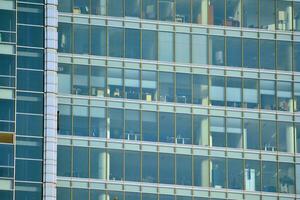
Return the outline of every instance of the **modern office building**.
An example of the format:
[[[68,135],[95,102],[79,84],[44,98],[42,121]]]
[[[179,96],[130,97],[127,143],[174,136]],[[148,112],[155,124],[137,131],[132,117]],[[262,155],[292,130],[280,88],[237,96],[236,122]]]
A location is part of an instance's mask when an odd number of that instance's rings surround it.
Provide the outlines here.
[[[274,200],[300,199],[300,0],[274,0],[57,0],[0,0],[0,200],[215,200],[219,199]]]

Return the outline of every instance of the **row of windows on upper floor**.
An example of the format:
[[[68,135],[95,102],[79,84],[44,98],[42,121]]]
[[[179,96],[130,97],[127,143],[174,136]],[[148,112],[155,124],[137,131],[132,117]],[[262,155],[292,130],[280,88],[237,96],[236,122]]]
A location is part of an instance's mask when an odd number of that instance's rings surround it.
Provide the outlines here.
[[[79,147],[77,146],[58,146],[57,176],[88,178],[110,180],[117,180],[154,183],[182,185],[233,189],[251,191],[260,191],[271,192],[292,193],[296,192],[295,186],[300,184],[299,174],[300,170],[300,165],[290,163],[231,158],[227,158],[208,156],[162,153],[142,151],[129,151],[121,150]]]
[[[58,51],[64,53],[87,54],[102,56],[121,57],[137,59],[156,60],[168,62],[189,63],[200,65],[213,65],[254,68],[290,71],[300,71],[300,54],[300,42],[283,41],[275,40],[232,37],[182,33],[177,33],[162,31],[147,30],[123,28],[99,26],[92,26],[80,24],[59,23],[58,32]]]
[[[59,64],[58,81],[58,90],[60,94],[91,95],[91,96],[136,99],[140,99],[148,101],[174,102],[188,104],[210,105],[215,106],[241,107],[255,109],[262,109],[295,112],[300,111],[300,83],[296,82],[294,83],[286,81],[262,80],[248,78],[230,77],[172,72],[141,70],[83,65]]]
[[[242,27],[260,29],[289,31],[293,30],[300,31],[300,2],[296,2],[279,0],[76,0],[72,1],[66,0],[59,0],[58,9],[61,12],[66,12],[76,14],[82,14],[103,15],[120,17],[139,18],[150,20],[170,21],[180,23],[190,23],[206,25],[212,25],[236,27]]]
[[[296,123],[280,121],[263,120],[244,118],[222,117],[201,115],[197,114],[176,113],[134,110],[128,109],[105,108],[101,107],[75,106],[59,104],[59,121],[58,133],[61,135],[68,135],[131,140],[132,141],[141,141],[160,142],[187,145],[198,145],[220,147],[239,148],[269,151],[275,152],[276,151],[293,153],[296,152],[300,153],[300,122]]]

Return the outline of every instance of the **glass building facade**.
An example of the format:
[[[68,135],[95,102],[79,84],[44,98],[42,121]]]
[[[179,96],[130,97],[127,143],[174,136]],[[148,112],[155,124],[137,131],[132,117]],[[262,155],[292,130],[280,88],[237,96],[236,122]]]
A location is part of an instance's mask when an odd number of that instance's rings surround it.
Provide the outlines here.
[[[7,200],[213,200],[219,199],[274,200],[300,199],[300,0],[276,0],[57,0],[26,0],[22,1],[0,0],[0,19],[5,19],[0,24],[0,199]]]

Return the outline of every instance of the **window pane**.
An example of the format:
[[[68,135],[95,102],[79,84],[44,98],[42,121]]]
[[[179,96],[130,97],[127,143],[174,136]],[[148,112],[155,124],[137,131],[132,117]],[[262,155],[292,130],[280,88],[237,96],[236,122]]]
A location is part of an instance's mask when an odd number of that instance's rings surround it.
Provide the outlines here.
[[[17,135],[25,135],[38,136],[42,136],[43,134],[43,116],[29,115],[17,114]],[[36,122],[34,123],[31,122]]]
[[[233,189],[237,189],[242,190],[243,188],[243,179],[244,175],[243,168],[243,160],[239,159],[228,159],[228,188]]]
[[[71,12],[72,8],[72,1],[66,0],[59,0],[58,3],[58,11],[61,12],[67,12],[71,13],[72,11]]]
[[[16,25],[16,14],[15,10],[9,11],[11,10],[5,10],[1,9],[0,17],[2,20],[1,24],[0,25],[0,30],[7,31],[15,31]]]
[[[217,158],[213,157],[211,160],[212,164],[211,165],[212,174],[211,172],[211,185],[212,187],[221,188],[225,188],[226,184],[226,173],[225,162],[225,158]]]
[[[142,30],[142,59],[151,60],[157,60],[157,33],[156,31],[148,30]]]
[[[206,116],[194,115],[193,120],[193,144],[197,145],[201,145],[208,146],[209,142],[209,138],[208,123],[208,117]]]
[[[111,97],[119,98],[123,97],[123,71],[122,69],[114,68],[108,68],[107,71],[107,75],[108,93],[110,96]]]
[[[224,118],[222,117],[210,117],[210,126],[211,138],[211,142],[212,146],[226,147],[225,146],[226,139],[225,136],[225,125]]]
[[[14,146],[10,145],[0,144],[0,158],[1,156],[0,165],[3,166],[13,166],[14,164]]]
[[[295,192],[295,171],[294,164],[290,163],[279,163],[279,171],[278,169],[279,175],[278,174],[279,184],[279,192],[286,193],[290,193],[294,194]]]
[[[175,180],[175,171],[174,167],[175,163],[175,156],[172,154],[160,153],[159,156],[159,173],[160,171],[159,179],[159,183],[168,184],[174,184]]]
[[[97,148],[90,148],[90,178],[101,179],[106,179],[107,166],[109,166],[106,163],[106,154],[105,150]]]
[[[86,65],[74,65],[73,68],[73,74],[74,72],[73,79],[73,94],[78,95],[88,95],[89,93],[89,73],[90,67]]]
[[[39,71],[23,70],[18,69],[17,74],[17,87],[19,90],[23,90],[36,91],[42,92],[44,88],[43,79],[44,75],[43,71]]]
[[[261,168],[260,161],[252,160],[246,160],[245,166],[245,170],[244,174],[245,178],[245,190],[250,191],[261,191]]]
[[[278,138],[278,151],[294,153],[294,133],[293,124],[289,122],[277,122]]]
[[[185,63],[189,63],[190,61],[190,38],[189,34],[177,33],[175,35],[175,61],[178,62]]]
[[[273,40],[261,40],[260,43],[260,67],[264,69],[275,69],[275,41]]]
[[[176,154],[176,184],[179,185],[192,185],[192,156]]]
[[[242,97],[242,82],[240,78],[231,78],[227,77],[226,94],[227,106],[234,107],[241,107]]]
[[[106,27],[98,26],[91,26],[91,54],[94,55],[105,56],[106,54]]]
[[[43,25],[44,22],[43,17],[44,13],[43,12],[43,6],[39,5],[24,4],[18,3],[18,16],[17,14],[18,19],[18,23],[23,24],[39,25]]]
[[[119,150],[109,150],[108,154],[109,158],[108,160],[109,168],[109,179],[112,180],[122,180],[124,179],[123,172],[123,164],[124,160],[123,156],[123,152]],[[122,199],[121,197],[120,199]]]
[[[74,188],[72,190],[73,195],[71,196],[73,197],[72,200],[79,200],[88,199],[88,189],[84,189]]]
[[[89,40],[90,42],[89,33],[89,26],[87,25],[74,24],[73,26],[74,32],[74,53],[79,54],[88,54],[89,52]]]
[[[194,156],[194,160],[193,165],[194,165],[193,169],[194,185],[195,186],[201,186],[208,187],[209,185],[209,166],[210,160],[209,162],[208,157],[202,156]]]
[[[275,98],[275,82],[273,81],[269,81],[261,80],[260,83],[260,92],[261,108],[264,109],[272,110],[276,109]]]
[[[188,114],[177,113],[176,116],[176,139],[175,143],[182,144],[192,144],[192,115]]]
[[[261,149],[267,151],[276,151],[276,124],[274,121],[270,121],[265,120],[261,121],[261,138],[262,136],[261,142],[262,146]]]
[[[207,24],[208,19],[207,18],[207,0],[192,0],[192,21],[193,23],[202,24]]]
[[[283,41],[277,41],[277,57],[276,55],[277,61],[277,68],[278,70],[291,71],[292,69],[292,44],[291,42]]]
[[[244,38],[243,41],[243,66],[246,67],[253,68],[257,68],[258,66],[258,40],[256,39],[252,39]]]
[[[171,62],[174,60],[173,57],[173,39],[173,33],[167,32],[159,32],[158,39],[158,52],[159,52],[158,56],[158,60],[163,61],[167,61]],[[168,1],[161,1],[160,4],[162,3],[166,3]]]
[[[226,25],[224,24],[225,20],[225,1],[223,0],[209,0],[208,13],[208,24],[215,25]]]
[[[82,106],[73,106],[73,134],[79,136],[89,136],[89,120],[88,107]]]
[[[207,64],[207,36],[205,35],[197,35],[193,34],[192,37],[192,63],[197,64]],[[202,48],[199,48],[200,47]]]
[[[241,38],[229,37],[227,37],[227,47],[226,51],[227,53],[227,66],[238,66],[236,67],[242,66],[241,62],[242,57],[242,53]]]
[[[226,118],[226,127],[227,141],[227,145],[228,147],[237,148],[241,148],[242,146],[243,140],[242,142],[243,135],[241,119],[233,118]]]
[[[71,80],[72,74],[72,65],[68,64],[59,64],[58,69],[58,92],[62,94],[71,94],[71,90],[72,78]]]
[[[292,29],[292,18],[293,16],[292,1],[277,1],[277,6],[276,4],[277,12],[276,10],[277,15],[276,20],[277,18],[276,25],[276,29],[278,30],[282,30],[286,31],[287,30],[291,31]]]
[[[150,19],[154,20],[157,19],[157,0],[143,0],[142,3],[143,1],[142,10],[142,17],[145,19]]]
[[[125,69],[124,74],[125,82],[124,80],[125,88],[125,97],[129,99],[140,99],[140,72],[139,70],[135,70]]]
[[[25,113],[42,114],[43,112],[43,94],[36,94],[32,93],[18,92],[17,95],[17,112]]]
[[[145,141],[149,141],[156,142],[158,141],[157,136],[158,131],[157,128],[158,128],[157,113],[155,112],[147,111],[143,111],[142,114],[142,130],[143,136],[142,140]]]
[[[181,103],[191,103],[192,101],[192,78],[190,74],[176,73],[176,102]]]
[[[283,111],[288,111],[292,112],[293,110],[292,92],[292,86],[291,82],[289,82],[277,81],[277,109]]]
[[[136,29],[125,29],[125,57],[128,58],[134,58],[139,59],[140,57],[140,30]],[[133,0],[129,0],[131,1]]]
[[[41,184],[29,183],[22,183],[18,182],[17,184],[16,182],[16,188],[15,199],[18,200],[30,200],[40,200],[42,197],[42,186]],[[33,170],[32,168],[31,170]]]
[[[174,125],[175,127],[174,120],[174,114],[172,113],[161,112],[160,114],[159,112],[159,121],[160,119],[159,126],[159,141],[162,142],[174,143],[175,142],[174,133]]]
[[[0,120],[5,120],[14,121],[15,119],[15,101],[10,99],[1,99],[1,96],[0,98],[0,104],[1,108],[0,113]]]
[[[250,119],[244,119],[244,128],[243,132],[245,136],[244,137],[246,141],[244,141],[244,147],[247,149],[254,149],[259,150],[260,148],[260,141],[259,126],[259,122],[258,120]]]
[[[226,22],[225,20],[224,25],[228,26],[239,27],[241,26],[241,0],[227,0],[226,3]]]
[[[263,161],[262,164],[262,190],[268,192],[277,192],[277,163],[275,162],[267,161]]]
[[[275,30],[275,0],[260,0],[260,20],[259,18],[260,24],[260,28],[265,29],[271,30]]]
[[[106,198],[106,193],[105,191],[97,190],[90,190],[90,200],[96,200],[103,199],[105,200]]]
[[[160,72],[159,75],[159,81],[160,79],[159,88],[160,94],[159,101],[163,101],[172,102],[174,101],[174,80],[173,73],[164,72]]]
[[[108,30],[108,52],[109,56],[116,57],[123,57],[123,53],[124,51],[123,46],[124,40],[123,35],[124,29],[120,28],[109,27]],[[116,5],[120,5],[119,0],[116,1],[118,2],[115,2]],[[110,0],[109,3],[114,1],[116,0]]]
[[[21,137],[17,137],[16,154],[17,157],[20,158],[27,158],[38,159],[42,159],[43,157],[43,143],[42,139],[38,138],[31,138]]]
[[[254,28],[258,28],[258,0],[243,0],[243,27]]]
[[[25,181],[30,181],[41,182],[42,180],[42,163],[41,161],[29,160],[22,160],[18,159],[17,161],[16,159],[16,180]]]
[[[90,122],[91,136],[96,137],[106,138],[106,113],[105,108],[94,107],[90,107]]]
[[[142,152],[142,164],[143,162],[142,169],[142,181],[144,182],[153,183],[157,183],[158,175],[158,162],[157,153],[151,152]]]
[[[110,135],[109,134],[108,138],[112,138],[121,139],[123,138],[124,118],[123,114],[123,110],[117,109],[109,109],[109,117]]]
[[[89,2],[91,1],[87,0],[74,0],[73,11],[74,14],[89,14],[90,11],[89,6],[90,8]]]
[[[75,147],[74,145],[73,150],[73,167],[72,169],[73,173],[73,177],[88,178],[89,176],[89,157],[89,153],[88,148],[82,147]]]
[[[59,119],[58,124],[59,122],[58,130],[58,134],[65,135],[72,135],[72,109],[70,105],[58,105],[59,117]]]
[[[296,152],[299,153],[300,153],[300,123],[296,123],[295,126],[296,141],[296,150],[297,148]]]
[[[94,96],[103,97],[105,96],[106,88],[106,71],[105,67],[95,66],[91,66],[91,76],[90,80],[91,88],[91,95]]]
[[[159,20],[166,21],[174,21],[174,0],[160,0],[159,3]]]
[[[140,200],[140,196],[141,194],[140,193],[130,192],[125,192],[125,200]]]
[[[0,71],[0,75],[13,76],[15,75],[15,67],[16,69],[15,64],[16,64],[15,60],[15,56],[11,55],[1,55],[0,53],[0,67],[1,65]]]
[[[299,18],[300,14],[300,2],[294,2],[294,6],[293,4],[294,10],[294,30],[300,31],[300,16]]]
[[[196,104],[208,105],[208,77],[205,75],[194,74],[193,77],[193,103]]]
[[[191,22],[191,0],[176,0],[176,16],[175,21],[178,22],[188,23]]]
[[[72,51],[73,38],[72,29],[72,24],[64,23],[59,23],[58,28],[58,52],[69,53],[73,52]]]
[[[225,104],[225,91],[224,86],[225,84],[224,77],[218,76],[212,76],[211,79],[210,96],[210,101],[211,105],[220,106],[224,106]]]
[[[71,175],[71,147],[69,146],[64,146],[58,145],[57,150],[57,175],[60,176],[70,177]]]
[[[141,166],[140,167],[141,160],[140,153],[135,151],[125,151],[125,180],[128,181],[136,181],[136,182],[140,181],[140,180],[141,174],[140,176]]]
[[[293,56],[294,60],[294,70],[298,72],[300,72],[300,56],[296,56],[299,55],[300,55],[300,42],[295,42],[293,43],[294,47],[294,51],[292,52],[294,52]],[[300,17],[299,18],[299,31],[300,29]],[[300,2],[299,4],[299,10],[300,8]],[[300,16],[300,14],[298,15]]]
[[[156,101],[157,99],[157,72],[151,71],[144,71],[143,69],[142,74],[142,99],[148,101]]]
[[[37,47],[43,47],[44,40],[43,27],[25,26],[19,25],[18,28],[18,45],[24,46]]]
[[[72,189],[68,188],[57,187],[57,200],[70,200],[71,198],[71,190]]]
[[[91,14],[98,15],[106,15],[106,9],[107,5],[106,4],[106,0],[91,0]]]
[[[140,14],[141,0],[125,0],[125,16],[132,17],[140,17]]]
[[[109,0],[108,2],[107,0],[108,6],[108,16],[112,16],[121,17],[123,16],[123,1],[117,0]]]
[[[225,60],[224,55],[225,57],[224,42],[224,37],[218,36],[210,36],[209,39],[209,56],[210,62],[208,63],[215,65],[223,65],[225,64]],[[218,1],[219,3],[219,0]]]
[[[243,104],[245,108],[258,108],[258,80],[252,79],[243,79],[244,88],[243,89]]]
[[[126,110],[125,113],[125,139],[130,140],[134,140],[136,141],[141,139],[140,128],[140,111],[134,110]]]

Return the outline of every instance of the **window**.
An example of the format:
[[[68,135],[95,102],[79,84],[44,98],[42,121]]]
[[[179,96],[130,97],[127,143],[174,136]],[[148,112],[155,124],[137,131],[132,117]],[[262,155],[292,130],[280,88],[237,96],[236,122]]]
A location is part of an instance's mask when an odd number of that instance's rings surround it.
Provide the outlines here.
[[[228,26],[239,27],[241,26],[241,19],[242,15],[241,8],[241,0],[227,0],[226,3],[226,21],[224,21],[224,25]]]
[[[291,82],[277,81],[277,109],[281,111],[293,111],[292,91],[292,86]]]
[[[260,68],[267,69],[275,69],[275,41],[273,40],[260,40]],[[263,0],[265,1],[267,0]]]
[[[261,108],[263,109],[272,110],[276,109],[275,98],[275,81],[260,80],[260,92]]]
[[[109,122],[108,126],[110,127],[110,135],[107,137],[110,138],[123,139],[123,133],[124,121],[124,117],[123,110],[119,109],[111,109],[113,108],[109,109]]]
[[[206,116],[194,115],[193,118],[193,144],[197,145],[201,145],[208,146],[209,142],[209,138],[208,123],[208,117]]]
[[[134,110],[126,110],[125,113],[125,139],[129,140],[133,140],[137,141],[141,139],[140,126],[140,111]]]
[[[132,58],[139,59],[140,57],[140,30],[136,29],[125,29],[125,57],[128,58]],[[133,0],[129,0],[131,1]],[[152,40],[151,42],[153,42]]]
[[[58,105],[59,116],[58,127],[58,134],[63,135],[72,135],[72,109],[70,105]]]
[[[142,99],[148,101],[156,101],[157,99],[157,72],[151,71],[142,71]]]
[[[17,112],[24,113],[42,114],[43,112],[43,94],[28,93],[22,92],[18,92],[17,95]]]
[[[67,53],[71,53],[72,51],[73,38],[72,29],[72,24],[66,23],[59,23],[58,28],[58,52]]]
[[[107,6],[106,4],[106,0],[91,0],[91,14],[98,15],[106,15],[106,10]]]
[[[293,153],[294,153],[294,131],[293,124],[289,122],[277,122],[278,141],[278,151]]]
[[[241,38],[231,37],[227,37],[227,41],[226,39],[227,45],[227,50],[226,48],[227,56],[227,66],[234,66],[238,67],[242,66],[242,51]]]
[[[123,16],[123,1],[117,0],[109,0],[108,2],[107,0],[108,6],[108,16],[112,16],[121,17]]]
[[[72,188],[72,194],[73,192],[72,198],[73,196],[72,200],[78,200],[87,199],[89,198],[88,189],[82,189],[76,188]]]
[[[196,104],[208,105],[208,79],[207,75],[193,74],[193,103]]]
[[[18,69],[17,72],[17,89],[21,90],[25,90],[42,92],[44,88],[43,80],[44,74],[44,72],[42,71],[38,71],[24,70]]]
[[[160,93],[159,97],[159,101],[172,102],[174,102],[174,80],[173,73],[165,72],[160,72],[159,75],[159,81],[160,79],[159,88]]]
[[[284,193],[290,193],[294,194],[295,192],[295,169],[294,164],[290,163],[286,163],[280,162],[278,168],[279,166],[278,172],[279,172],[278,176],[279,182],[279,192]]]
[[[73,134],[79,136],[89,136],[89,120],[88,107],[84,106],[73,106]]]
[[[192,101],[192,76],[189,74],[180,73],[176,73],[176,102],[181,103],[191,103]]]
[[[257,39],[243,38],[243,65],[244,67],[253,68],[257,68],[258,66],[258,49],[259,49],[258,45],[258,41]]]
[[[258,28],[258,0],[252,1],[254,0],[243,0],[243,27],[254,28]]]
[[[141,177],[140,173],[141,169],[141,157],[139,152],[133,151],[125,151],[125,180],[128,181],[136,181],[136,182],[140,181],[140,177]]]
[[[44,135],[43,134],[43,116],[31,115],[17,114],[17,122],[18,120],[17,127],[17,135],[40,136]],[[34,122],[36,123],[31,123]]]
[[[73,149],[73,167],[72,169],[73,173],[73,177],[88,178],[89,176],[89,152],[88,148],[82,147],[78,147],[74,146]]]
[[[157,142],[158,140],[158,135],[157,137],[158,131],[158,123],[157,114],[156,112],[146,111],[142,111],[142,138],[143,136],[142,140],[144,141],[148,141]]]
[[[243,143],[243,135],[241,119],[235,118],[226,118],[226,129],[227,141],[227,145],[228,147],[237,148],[241,148]]]
[[[42,161],[30,160],[25,160],[17,159],[16,162],[16,180],[24,181],[28,181],[41,182],[42,180],[42,167],[43,169]]]
[[[159,3],[159,20],[164,21],[174,21],[174,8],[175,4],[174,6],[174,0],[160,0]]]
[[[261,29],[274,30],[275,30],[275,0],[260,0],[259,3],[260,3],[259,8],[260,8],[259,13],[260,18],[259,19],[260,23],[259,25]]]
[[[277,57],[277,70],[291,71],[292,69],[292,43],[287,41],[277,41],[277,54],[276,59]]]
[[[210,126],[211,140],[210,144],[213,146],[225,147],[226,143],[225,130],[225,124],[224,117],[210,117]]]
[[[276,144],[277,139],[276,132],[276,123],[273,121],[262,120],[261,123],[261,149],[265,151],[277,151]]]
[[[205,35],[199,35],[193,34],[191,39],[192,41],[192,63],[197,64],[207,64],[207,36]],[[200,47],[202,48],[199,48]]]
[[[246,160],[245,163],[245,169],[244,173],[245,178],[245,182],[244,186],[246,191],[261,191],[261,166],[260,161],[252,160]]]
[[[108,154],[110,158],[109,159],[110,164],[109,165],[109,179],[112,180],[123,180],[123,164],[124,160],[123,156],[123,152],[119,150],[108,150]],[[121,197],[120,199],[122,199]]]
[[[233,78],[227,77],[226,94],[227,106],[232,107],[241,107],[242,97],[242,82],[240,78]]]
[[[106,56],[106,45],[107,47],[106,40],[106,27],[100,26],[91,26],[91,54],[93,55]]]
[[[176,113],[176,138],[175,143],[182,144],[192,144],[192,115],[188,114],[178,113]]]
[[[175,142],[174,133],[175,124],[174,119],[174,115],[173,113],[161,112],[159,114],[159,141],[162,142],[174,143]]]
[[[43,16],[44,16],[43,10],[43,6],[39,5],[35,5],[29,4],[18,3],[18,16],[17,14],[18,19],[18,23],[23,24],[42,25],[44,24]]]
[[[0,75],[10,76],[14,76],[15,74],[15,67],[16,69],[15,64],[16,64],[15,61],[15,56],[11,55],[1,55],[0,53],[0,66],[3,66],[0,69]]]
[[[43,70],[44,68],[44,50],[40,49],[22,48],[19,47],[17,52],[18,54],[17,58],[18,68],[24,68],[35,69],[39,69]],[[11,63],[14,64],[14,62]]]
[[[276,14],[276,29],[279,30],[286,30],[291,31],[292,29],[292,20],[293,16],[292,1],[277,1],[276,9],[277,7]]]
[[[142,59],[151,60],[157,60],[157,31],[147,30],[142,30]]]
[[[175,61],[178,62],[185,63],[189,63],[190,61],[190,35],[188,34],[180,33],[176,33],[175,36]]]
[[[107,166],[106,159],[107,159],[105,150],[97,148],[90,148],[90,178],[101,179],[106,179]]]
[[[299,82],[295,82],[294,85],[294,97],[295,101],[294,103],[295,111],[298,112],[300,111],[300,84]]]
[[[105,108],[94,107],[90,107],[90,136],[97,137],[106,138],[106,113]]]
[[[119,98],[123,97],[123,71],[122,69],[114,68],[108,68],[107,71],[107,75],[108,93],[110,97]]]
[[[175,182],[175,155],[173,154],[160,153],[159,156],[159,173],[160,171],[159,178],[159,183],[168,184],[174,184]]]
[[[300,72],[300,57],[296,55],[299,55],[300,53],[300,42],[295,42],[293,43],[294,48],[293,52],[294,52],[293,56],[294,60],[294,69],[292,70],[299,72]],[[299,31],[300,29],[300,12],[299,14]],[[300,2],[299,4],[299,10],[300,8]]]
[[[105,67],[95,66],[91,66],[91,75],[90,79],[91,91],[90,91],[92,96],[104,97],[106,92],[106,71]]]
[[[174,40],[173,36],[174,34],[170,32],[159,32],[158,35],[158,60],[162,61],[166,61],[171,62],[174,60],[173,49],[174,49],[173,46]],[[162,3],[166,1],[164,1],[159,2]]]
[[[260,148],[260,138],[259,125],[259,121],[254,119],[244,119],[243,121],[244,125],[243,134],[244,134],[244,138],[246,138],[244,142],[244,148],[247,149],[254,149],[259,150]]]
[[[193,23],[202,24],[206,24],[208,23],[207,10],[207,0],[192,0],[192,21]]]
[[[18,45],[24,46],[37,47],[43,47],[44,39],[44,34],[43,32],[44,28],[42,27],[28,26],[18,25],[18,37],[17,42],[18,40]]]
[[[211,80],[210,95],[210,101],[211,105],[220,106],[224,106],[225,104],[225,91],[224,86],[225,84],[224,77],[220,76],[211,76]]]
[[[129,99],[140,99],[140,71],[138,70],[125,69],[124,71],[125,81],[124,79],[125,89],[125,97]]]
[[[124,40],[123,35],[124,29],[120,28],[110,27],[108,27],[108,55],[114,57],[123,57],[123,56],[124,48],[123,50]],[[120,5],[119,0],[116,1],[118,2],[115,2],[115,5]],[[109,0],[111,1],[107,1],[110,3],[116,0]]]
[[[89,6],[90,1],[88,0],[74,0],[73,11],[74,14],[89,14],[90,12],[90,4]]]
[[[73,94],[78,95],[89,95],[89,74],[90,66],[84,65],[74,65],[73,68],[74,73],[73,78]]]
[[[225,0],[209,0],[208,7],[208,24],[215,25],[225,25]]]
[[[192,156],[187,155],[183,155],[177,154],[176,157],[176,184],[179,185],[192,185]]]
[[[157,19],[157,0],[143,0],[142,3],[143,3],[142,6],[142,17],[145,19],[149,19],[153,20]]]
[[[140,17],[140,14],[141,0],[125,0],[125,16],[132,17]]]
[[[16,188],[15,199],[18,200],[40,200],[42,196],[42,186],[41,184],[31,183],[25,183],[17,182],[15,188]],[[30,171],[33,170],[32,167]]]
[[[58,3],[58,11],[61,12],[67,12],[71,13],[72,11],[71,12],[72,8],[72,1],[66,0],[59,0]]]
[[[244,175],[243,168],[243,160],[241,159],[233,159],[229,158],[228,161],[228,167],[227,165],[228,173],[228,188],[233,189],[237,189],[242,190],[243,188],[243,180]]]
[[[158,158],[157,153],[151,152],[142,152],[142,164],[143,162],[142,169],[142,181],[144,182],[153,183],[157,183],[158,179]]]
[[[294,10],[294,30],[299,31],[300,31],[300,2],[294,2],[294,6],[293,4]]]
[[[16,25],[16,11],[14,10],[5,10],[1,9],[0,17],[2,20],[1,24],[0,25],[0,30],[7,31],[15,31]]]
[[[271,192],[277,192],[277,164],[276,162],[268,161],[262,161],[262,191]]]
[[[0,115],[0,120],[3,120],[14,121],[15,109],[15,102],[14,100],[9,98],[9,99],[7,98],[3,99],[3,97],[1,97],[0,102],[0,108],[1,106]],[[0,91],[4,93],[3,90],[0,90]]]
[[[254,79],[245,79],[247,78],[243,79],[243,104],[245,108],[258,108],[258,80]]]
[[[226,188],[226,171],[225,162],[225,158],[221,158],[213,157],[211,159],[211,187],[222,188]]]
[[[210,62],[208,63],[215,65],[224,65],[225,63],[225,57],[224,41],[224,37],[218,36],[210,36],[209,39],[209,58]],[[221,0],[220,2],[222,2]],[[219,3],[219,0],[218,1]]]
[[[68,188],[57,187],[57,200],[70,200],[71,196],[71,190],[72,189]]]
[[[64,146],[58,145],[57,148],[57,175],[60,176],[70,177],[71,175],[71,155],[72,157],[71,147],[69,146]]]
[[[31,138],[21,137],[17,137],[18,144],[16,146],[16,157],[20,158],[39,159],[43,159],[43,143],[42,139],[38,138]]]
[[[176,0],[176,13],[175,20],[176,22],[189,23],[191,22],[191,0]]]
[[[78,24],[74,24],[73,26],[74,32],[74,53],[79,54],[89,54],[89,43],[90,39],[89,26],[87,25]]]
[[[296,141],[296,145],[295,148],[296,146],[296,151],[294,152],[300,153],[300,123],[295,123],[295,127]]]
[[[209,185],[209,166],[210,160],[209,162],[208,157],[204,156],[199,156],[197,155],[193,157],[194,159],[193,166],[194,164],[193,170],[194,186],[199,186],[208,187]]]

